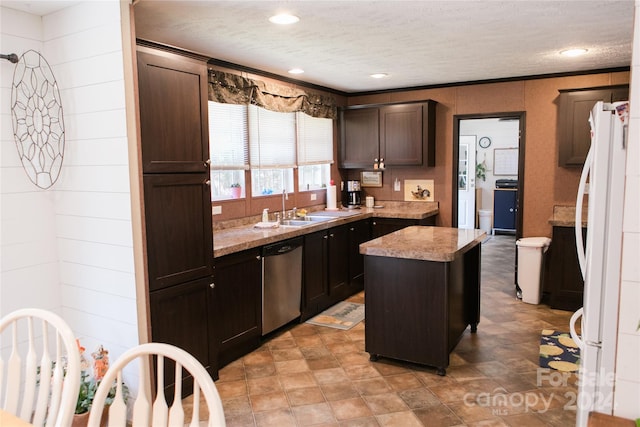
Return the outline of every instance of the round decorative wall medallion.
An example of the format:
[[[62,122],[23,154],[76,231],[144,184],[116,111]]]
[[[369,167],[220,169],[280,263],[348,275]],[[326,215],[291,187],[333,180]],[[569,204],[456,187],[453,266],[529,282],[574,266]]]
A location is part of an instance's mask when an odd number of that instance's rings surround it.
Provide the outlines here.
[[[15,67],[11,96],[11,108],[14,136],[18,154],[26,174],[33,183],[40,188],[46,189],[52,186],[59,177],[63,161],[65,144],[65,132],[61,99],[56,80],[48,63],[37,51],[29,50],[22,55]]]

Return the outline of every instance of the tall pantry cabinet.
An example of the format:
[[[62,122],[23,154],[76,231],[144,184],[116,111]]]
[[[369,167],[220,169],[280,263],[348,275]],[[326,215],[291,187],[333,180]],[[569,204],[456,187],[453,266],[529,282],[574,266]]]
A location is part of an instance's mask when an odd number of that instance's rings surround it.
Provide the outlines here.
[[[213,241],[209,179],[209,151],[207,97],[207,70],[205,62],[138,45],[137,55],[144,203],[150,310],[151,339],[155,342],[166,342],[183,348],[199,360],[213,376],[217,378],[217,360],[212,317],[213,291]]]

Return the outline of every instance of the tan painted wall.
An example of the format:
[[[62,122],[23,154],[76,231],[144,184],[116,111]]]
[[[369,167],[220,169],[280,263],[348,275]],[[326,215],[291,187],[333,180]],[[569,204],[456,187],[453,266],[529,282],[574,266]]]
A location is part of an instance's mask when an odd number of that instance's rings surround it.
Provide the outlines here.
[[[557,166],[557,100],[560,89],[575,89],[629,83],[629,72],[620,72],[578,76],[528,80],[500,83],[484,84],[353,97],[348,99],[349,105],[432,99],[438,102],[436,132],[436,168],[409,168],[384,170],[384,188],[365,190],[379,200],[401,200],[404,192],[392,192],[394,179],[435,179],[435,198],[441,203],[438,225],[450,226],[453,191],[451,187],[453,155],[453,115],[466,114],[480,114],[525,111],[526,137],[524,182],[525,186],[523,229],[523,236],[551,236],[551,228],[547,221],[552,216],[553,205],[570,205],[575,203],[580,172],[579,168],[563,168]],[[357,179],[357,174],[348,171],[346,179]]]

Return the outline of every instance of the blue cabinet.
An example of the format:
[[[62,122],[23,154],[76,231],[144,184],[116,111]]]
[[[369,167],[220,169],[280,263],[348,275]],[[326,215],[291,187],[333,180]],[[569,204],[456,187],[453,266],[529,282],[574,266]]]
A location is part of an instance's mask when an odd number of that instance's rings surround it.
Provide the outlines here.
[[[517,193],[517,189],[494,189],[494,222],[493,227],[494,231],[504,231],[515,232],[516,228]]]

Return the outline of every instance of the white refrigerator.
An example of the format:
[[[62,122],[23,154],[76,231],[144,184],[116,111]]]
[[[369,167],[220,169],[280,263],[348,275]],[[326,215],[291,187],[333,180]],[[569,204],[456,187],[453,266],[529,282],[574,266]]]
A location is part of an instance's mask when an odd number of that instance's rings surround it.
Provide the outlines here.
[[[598,102],[593,108],[589,119],[591,127],[591,145],[580,181],[576,205],[576,241],[580,266],[584,279],[584,292],[583,307],[572,316],[570,327],[571,334],[581,350],[581,361],[577,401],[577,426],[586,426],[590,410],[612,415],[619,300],[619,292],[626,154],[626,140],[629,103],[625,102],[609,103]],[[583,203],[585,192],[588,206],[587,213],[588,222],[586,244],[583,245],[581,228]],[[581,320],[581,331],[576,334],[576,323]]]

